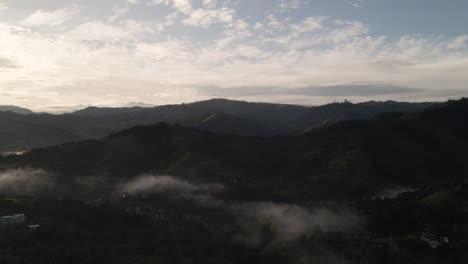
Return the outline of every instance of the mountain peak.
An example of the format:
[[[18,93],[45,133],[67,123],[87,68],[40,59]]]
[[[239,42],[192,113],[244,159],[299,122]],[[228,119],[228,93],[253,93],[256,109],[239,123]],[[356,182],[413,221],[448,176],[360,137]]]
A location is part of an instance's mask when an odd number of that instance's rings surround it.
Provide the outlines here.
[[[13,112],[19,114],[33,114],[33,111],[32,111],[28,109],[16,106],[10,105],[3,105],[1,106],[0,107],[0,112]]]

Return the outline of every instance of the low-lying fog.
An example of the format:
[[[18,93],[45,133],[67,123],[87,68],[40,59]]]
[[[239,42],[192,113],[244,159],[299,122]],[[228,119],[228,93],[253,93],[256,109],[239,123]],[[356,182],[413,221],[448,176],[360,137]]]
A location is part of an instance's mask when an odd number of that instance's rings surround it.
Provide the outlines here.
[[[275,203],[270,201],[260,202],[247,202],[225,201],[216,198],[214,195],[223,191],[225,187],[220,184],[212,183],[208,184],[204,183],[200,184],[191,183],[187,181],[170,176],[157,176],[145,175],[137,178],[119,186],[120,192],[127,192],[132,194],[145,193],[163,193],[167,195],[177,196],[187,198],[200,206],[215,207],[228,211],[234,215],[242,231],[238,238],[249,244],[258,244],[261,240],[262,228],[266,227],[270,229],[273,235],[272,242],[277,243],[294,241],[305,235],[310,235],[316,232],[339,231],[351,231],[359,227],[362,222],[362,218],[354,211],[350,208],[345,206],[335,205],[316,207],[312,208],[295,204]]]
[[[0,194],[15,195],[30,195],[43,194],[44,192],[53,191],[56,186],[55,180],[52,175],[41,169],[36,169],[27,168],[23,169],[17,169],[0,172]]]
[[[28,151],[10,151],[6,152],[2,152],[1,151],[0,156],[6,157],[4,156],[15,155],[22,155],[26,153]]]
[[[389,187],[388,187],[379,192],[379,193],[372,198],[377,199],[393,199],[398,197],[403,194],[417,191],[417,189],[416,188],[401,186],[391,186]]]
[[[116,201],[124,193],[135,196],[144,194],[149,195],[155,194],[173,199],[182,199],[190,202],[184,204],[185,208],[190,205],[218,210],[233,216],[231,220],[236,229],[235,239],[243,244],[255,246],[268,240],[269,245],[277,245],[296,241],[305,236],[313,235],[318,232],[336,231],[349,232],[360,228],[364,220],[358,213],[348,206],[337,204],[331,204],[311,207],[299,204],[283,203],[278,203],[270,201],[228,201],[218,198],[227,188],[220,183],[196,183],[172,176],[165,176],[145,175],[136,177],[126,182],[112,183],[103,177],[85,177],[74,179],[69,187],[55,176],[43,170],[27,168],[11,170],[0,172],[0,194],[13,195],[63,195],[73,188],[79,193],[94,192],[98,190],[108,190],[101,194],[107,197],[112,196]],[[268,230],[268,237],[265,237],[265,230]]]

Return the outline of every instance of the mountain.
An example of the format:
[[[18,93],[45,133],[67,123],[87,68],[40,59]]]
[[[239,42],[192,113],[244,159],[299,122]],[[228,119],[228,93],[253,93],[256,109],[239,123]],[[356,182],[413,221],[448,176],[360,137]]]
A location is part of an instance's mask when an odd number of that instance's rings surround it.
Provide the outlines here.
[[[17,157],[11,156],[2,160],[3,166],[37,167],[63,175],[106,175],[116,180],[146,173],[177,175],[194,179],[206,180],[213,179],[227,183],[236,179],[237,184],[243,184],[242,191],[258,185],[265,189],[262,195],[278,196],[277,192],[286,195],[310,197],[317,194],[310,191],[312,186],[317,190],[339,196],[370,192],[376,187],[391,184],[422,186],[429,183],[458,181],[468,175],[468,168],[465,164],[468,159],[468,125],[463,120],[468,111],[468,99],[451,102],[416,113],[396,113],[384,114],[370,120],[340,122],[299,136],[279,136],[267,138],[246,137],[209,132],[187,127],[162,123],[155,125],[135,127],[112,135],[103,139],[72,143],[50,148],[38,149]],[[291,192],[281,190],[287,180]]]
[[[33,112],[32,111],[28,109],[15,106],[7,105],[2,105],[4,106],[0,106],[0,112],[11,112],[19,114],[33,114]]]
[[[73,115],[84,116],[119,116],[117,115],[136,113],[145,111],[148,108],[139,107],[135,106],[133,107],[113,108],[91,107],[87,107],[83,109],[73,112],[72,113]]]
[[[248,137],[231,134],[210,132],[192,127],[163,123],[135,127],[114,133],[104,138],[33,150],[25,154],[0,157],[0,214],[3,222],[24,218],[26,222],[4,227],[0,240],[0,259],[22,263],[276,263],[385,263],[464,263],[467,258],[468,181],[468,123],[464,122],[468,113],[468,98],[430,107],[423,111],[402,113],[385,113],[370,119],[346,121],[327,125],[300,135],[293,134],[270,137]],[[217,114],[206,117],[200,123],[222,126]],[[228,115],[220,120],[232,120],[226,124],[245,122],[241,119]]]
[[[435,105],[435,103],[412,103],[389,101],[381,102],[371,101],[362,103],[354,104],[346,101],[342,103],[334,103],[316,107],[311,107],[306,114],[295,121],[296,131],[298,133],[304,132],[324,126],[337,123],[342,121],[357,120],[364,120],[372,118],[380,114],[396,112],[415,112],[420,111]]]
[[[142,107],[108,108],[89,107],[72,113],[58,115],[42,114],[20,115],[16,113],[7,112],[0,114],[0,152],[22,151],[76,141],[103,137],[111,133],[136,126],[153,124],[159,122],[165,122],[187,126],[220,133],[231,133],[244,136],[258,136],[267,137],[282,134],[300,134],[325,125],[347,120],[360,119],[368,119],[380,113],[389,112],[415,111],[424,109],[434,104],[419,104],[388,102],[380,103],[376,102],[361,104],[342,103],[310,108],[300,106],[262,103],[253,103],[220,99],[214,99],[205,101],[188,104],[159,106],[150,108]]]
[[[149,104],[142,102],[131,102],[126,104],[125,103],[124,107],[137,107],[150,108],[155,107],[155,105]]]
[[[217,133],[232,134],[241,135],[249,135],[264,136],[270,135],[271,131],[269,130],[271,129],[268,125],[259,123],[254,120],[246,118],[239,117],[223,113],[213,114],[208,116],[202,120],[198,124],[194,124],[194,127],[202,130],[215,132]],[[249,133],[245,134],[247,130]]]
[[[268,135],[272,135],[287,131],[289,130],[288,122],[300,116],[305,113],[307,108],[299,106],[278,104],[258,103],[252,103],[240,101],[235,101],[223,99],[214,99],[188,104],[159,106],[151,108],[134,107],[128,108],[102,108],[90,107],[73,113],[74,115],[87,116],[104,116],[114,118],[116,122],[131,122],[135,125],[143,125],[162,121],[172,123],[195,127],[206,119],[215,114],[218,120],[224,117],[228,119],[236,118],[256,123],[260,126],[266,126],[269,128]],[[255,131],[246,130],[241,132],[241,135],[257,135]],[[130,124],[127,128],[132,127]]]

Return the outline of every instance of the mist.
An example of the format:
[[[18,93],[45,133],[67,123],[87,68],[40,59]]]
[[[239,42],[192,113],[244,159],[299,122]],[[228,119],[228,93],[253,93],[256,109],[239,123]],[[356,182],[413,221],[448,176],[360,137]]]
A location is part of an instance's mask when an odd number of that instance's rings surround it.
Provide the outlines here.
[[[25,168],[19,168],[17,169],[8,170],[0,172],[0,193],[4,194],[13,195],[32,195],[52,191],[56,186],[53,176],[49,173],[41,169]]]
[[[271,245],[294,242],[303,237],[313,235],[317,233],[334,231],[343,232],[352,232],[362,225],[363,219],[359,214],[347,206],[339,205],[326,205],[315,207],[308,207],[295,204],[275,203],[270,201],[256,202],[246,202],[226,201],[216,197],[226,189],[223,185],[216,183],[195,183],[172,176],[164,176],[144,175],[118,186],[117,190],[121,193],[138,194],[162,194],[168,197],[179,197],[193,203],[197,206],[209,207],[224,211],[232,217],[237,233],[235,238],[238,242],[250,246],[257,246],[266,241]]]
[[[237,215],[243,234],[238,238],[249,244],[256,245],[266,238],[263,232],[266,228],[271,232],[270,236],[273,243],[283,243],[292,242],[297,240],[304,236],[313,235],[319,232],[339,231],[344,232],[353,231],[361,225],[363,220],[358,214],[351,209],[343,206],[337,206],[308,208],[303,206],[292,204],[285,204],[269,202],[263,202],[259,203],[245,203],[232,205],[231,209]]]
[[[138,177],[135,179],[119,185],[116,189],[122,193],[125,192],[130,194],[151,193],[175,193],[179,194],[208,193],[213,193],[222,191],[224,187],[220,184],[198,184],[194,183],[171,176],[164,175],[162,176],[144,175]]]
[[[372,198],[377,199],[393,199],[398,197],[403,194],[417,191],[417,189],[409,187],[399,186],[394,186],[384,189]]]

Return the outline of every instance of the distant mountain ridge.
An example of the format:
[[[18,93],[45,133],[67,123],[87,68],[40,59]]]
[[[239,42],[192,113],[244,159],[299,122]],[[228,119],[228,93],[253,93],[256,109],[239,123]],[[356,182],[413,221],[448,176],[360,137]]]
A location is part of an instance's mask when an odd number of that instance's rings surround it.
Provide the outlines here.
[[[147,125],[163,122],[187,126],[220,133],[228,133],[245,136],[255,136],[266,137],[283,134],[301,134],[320,127],[342,121],[358,119],[368,119],[382,113],[397,112],[419,111],[436,104],[430,103],[422,103],[372,102],[359,104],[339,103],[316,107],[307,107],[290,105],[263,103],[254,103],[222,99],[221,98],[187,104],[158,106],[152,107],[140,107],[108,108],[90,107],[70,113],[58,115],[30,113],[26,115],[9,112],[0,112],[0,152],[22,151],[70,142],[103,137],[111,133],[141,125]]]
[[[33,114],[34,112],[28,109],[11,105],[0,105],[0,112],[11,112],[19,114]]]
[[[63,263],[69,262],[71,256],[97,256],[93,247],[106,252],[100,263],[108,263],[109,256],[119,263],[126,254],[147,256],[149,248],[157,258],[148,257],[145,263],[310,263],[318,259],[283,258],[285,252],[295,257],[298,251],[315,252],[316,247],[325,248],[326,255],[341,256],[320,263],[404,263],[464,263],[467,258],[468,178],[468,99],[449,102],[416,112],[382,114],[370,119],[346,121],[327,125],[300,135],[283,135],[271,137],[249,137],[205,131],[196,128],[164,123],[133,127],[99,139],[89,140],[34,150],[20,155],[0,156],[0,171],[5,195],[0,197],[6,215],[22,212],[29,218],[24,224],[2,233],[3,244],[8,245],[13,242],[15,246],[3,250],[15,260],[21,255],[28,263],[32,252],[41,258],[62,244]],[[213,123],[215,129],[243,121],[231,115],[213,114],[200,120],[199,124]],[[247,236],[253,240],[260,236],[260,243],[243,250],[236,238]],[[383,191],[394,190],[398,187],[413,190],[395,197],[379,198]],[[273,241],[289,228],[293,234],[299,233],[298,238]],[[172,261],[158,258],[162,253],[181,257]],[[355,223],[348,229],[335,229],[337,225],[351,221]],[[30,223],[40,224],[40,231],[31,231]],[[127,263],[142,263],[132,255]],[[233,260],[240,252],[245,255],[238,260]],[[214,259],[211,252],[223,252]],[[74,263],[95,263],[94,259]],[[331,223],[331,227],[322,229],[325,223]],[[261,252],[261,258],[253,258],[257,252]],[[270,252],[280,253],[263,258]],[[309,226],[318,232],[309,233]],[[200,253],[210,257],[200,259]],[[17,184],[8,184],[18,178]],[[345,260],[342,256],[349,256],[350,261]]]
[[[402,112],[415,112],[420,111],[435,105],[437,103],[426,102],[428,103],[413,103],[389,101],[380,102],[372,101],[354,104],[346,101],[341,103],[333,103],[315,107],[311,107],[305,116],[302,116],[297,122],[296,126],[300,129],[298,132],[305,132],[309,130],[343,121],[354,120],[364,120],[369,119],[383,113]]]
[[[160,123],[155,125],[134,127],[98,140],[91,140],[31,151],[22,155],[0,158],[0,168],[25,167],[41,168],[66,177],[89,175],[106,175],[115,180],[124,179],[147,173],[158,175],[173,175],[206,181],[214,180],[231,186],[234,192],[239,184],[243,196],[257,196],[267,199],[284,195],[298,199],[311,199],[316,195],[350,196],[368,194],[372,191],[389,184],[408,186],[422,186],[426,184],[459,182],[467,179],[468,141],[468,124],[462,120],[468,113],[468,98],[458,101],[454,101],[416,113],[386,113],[371,119],[341,122],[318,129],[302,135],[288,135],[265,138],[220,134],[183,126]],[[247,193],[250,188],[256,189],[256,193]]]

